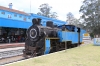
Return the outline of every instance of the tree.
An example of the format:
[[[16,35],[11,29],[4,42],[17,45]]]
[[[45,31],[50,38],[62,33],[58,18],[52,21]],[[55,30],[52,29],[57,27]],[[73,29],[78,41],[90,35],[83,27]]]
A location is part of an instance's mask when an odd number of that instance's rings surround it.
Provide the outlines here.
[[[100,29],[100,1],[98,0],[84,0],[83,3],[83,4],[80,9],[80,11],[82,14],[81,19],[84,19],[84,24],[87,26],[85,28],[90,32],[94,33],[95,34],[99,34],[100,32],[99,27]]]
[[[70,25],[74,25],[80,27],[82,27],[80,25],[82,24],[80,23],[78,18],[77,20],[71,12],[70,11],[67,15],[67,20],[66,20]]]
[[[70,24],[74,23],[73,22],[74,17],[72,13],[70,11],[67,15],[67,20],[66,21]]]
[[[50,15],[50,18],[57,18],[58,17],[56,12],[52,12]]]
[[[57,18],[57,13],[55,12],[51,12],[51,8],[53,7],[49,6],[49,4],[45,3],[43,4],[41,4],[39,8],[40,12],[36,13],[39,15],[51,18]]]

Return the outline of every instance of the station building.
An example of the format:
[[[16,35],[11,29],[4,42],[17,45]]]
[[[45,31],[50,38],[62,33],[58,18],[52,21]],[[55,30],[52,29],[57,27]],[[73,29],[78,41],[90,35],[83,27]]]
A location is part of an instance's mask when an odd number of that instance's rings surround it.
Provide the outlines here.
[[[46,26],[46,21],[49,21],[47,20],[52,21],[53,21],[54,25],[62,25],[68,23],[63,21],[50,18],[49,18],[35,14],[31,13],[25,13],[25,12],[13,9],[12,8],[12,3],[9,3],[9,7],[8,8],[3,6],[0,6],[0,43],[16,42],[21,42],[25,41],[25,37],[27,28],[29,28],[32,24],[32,22],[31,22],[33,18],[41,18],[42,20],[41,24],[44,26]]]

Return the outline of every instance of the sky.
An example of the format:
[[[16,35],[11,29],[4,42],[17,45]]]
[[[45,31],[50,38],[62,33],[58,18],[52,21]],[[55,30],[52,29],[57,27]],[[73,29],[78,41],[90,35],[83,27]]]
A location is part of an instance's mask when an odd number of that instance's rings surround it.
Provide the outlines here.
[[[13,4],[13,7],[11,8],[23,11],[28,13],[32,12],[30,13],[35,13],[35,15],[38,11],[39,13],[39,9],[38,9],[41,4],[48,3],[50,7],[51,6],[52,7],[51,11],[54,12],[56,12],[59,20],[67,21],[66,20],[66,16],[68,12],[71,12],[74,16],[74,17],[78,19],[80,16],[79,10],[82,4],[82,1],[84,0],[0,0],[0,6],[3,6],[8,7],[8,4],[11,3]]]

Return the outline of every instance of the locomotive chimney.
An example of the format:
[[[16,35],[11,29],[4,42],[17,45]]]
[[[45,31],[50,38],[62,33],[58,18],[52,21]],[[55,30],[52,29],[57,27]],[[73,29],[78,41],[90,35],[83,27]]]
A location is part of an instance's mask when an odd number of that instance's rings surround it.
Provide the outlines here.
[[[41,25],[41,19],[39,18],[33,18],[32,21],[33,25]]]
[[[13,5],[11,4],[13,3],[8,3],[10,4],[8,5],[11,10]]]
[[[42,24],[41,23],[41,19],[40,18],[36,18],[38,19],[38,25]]]

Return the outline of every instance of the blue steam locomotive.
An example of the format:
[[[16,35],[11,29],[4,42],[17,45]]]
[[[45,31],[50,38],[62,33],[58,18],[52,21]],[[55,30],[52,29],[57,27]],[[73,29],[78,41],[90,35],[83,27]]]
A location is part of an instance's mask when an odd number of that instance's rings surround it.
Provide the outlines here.
[[[26,34],[25,49],[24,48],[23,53],[25,57],[30,56],[34,56],[32,57],[36,56],[50,53],[60,51],[65,49],[70,48],[76,47],[82,43],[82,39],[84,31],[85,30],[83,30],[80,28],[73,25],[60,25],[62,26],[53,25],[53,22],[51,21],[47,21],[46,23],[46,27],[42,26],[41,23],[41,19],[39,18],[35,18],[33,19],[32,20],[32,26],[29,27],[26,32],[27,36]]]

